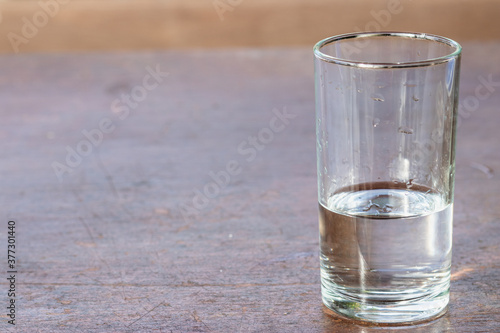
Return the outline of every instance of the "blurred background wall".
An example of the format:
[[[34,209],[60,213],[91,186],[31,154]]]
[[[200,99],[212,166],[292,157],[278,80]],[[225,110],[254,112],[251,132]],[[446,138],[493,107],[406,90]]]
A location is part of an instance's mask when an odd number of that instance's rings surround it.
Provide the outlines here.
[[[363,30],[401,30],[433,33],[447,36],[461,42],[468,40],[487,40],[500,38],[500,0],[190,0],[0,0],[0,53],[49,52],[67,52],[222,47],[311,46],[317,41],[330,35]]]

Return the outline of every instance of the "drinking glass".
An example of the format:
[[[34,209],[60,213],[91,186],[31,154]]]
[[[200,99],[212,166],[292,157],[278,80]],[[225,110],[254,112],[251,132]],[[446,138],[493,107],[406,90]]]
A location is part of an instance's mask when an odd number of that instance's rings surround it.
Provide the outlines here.
[[[326,38],[314,46],[315,62],[317,150],[321,283],[323,304],[343,316],[363,321],[382,323],[414,323],[441,316],[446,310],[449,299],[457,110],[461,46],[448,38],[422,33],[385,32],[381,33],[355,33]]]

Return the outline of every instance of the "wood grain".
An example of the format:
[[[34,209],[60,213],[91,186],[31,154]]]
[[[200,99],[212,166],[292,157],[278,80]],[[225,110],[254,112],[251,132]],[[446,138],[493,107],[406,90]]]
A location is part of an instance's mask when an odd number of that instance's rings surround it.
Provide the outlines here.
[[[180,51],[114,54],[1,56],[0,94],[2,101],[0,129],[2,160],[0,165],[2,210],[0,243],[6,245],[7,220],[16,220],[18,235],[18,305],[16,332],[381,332],[374,327],[360,326],[331,315],[321,304],[319,285],[318,232],[316,190],[313,78],[312,55],[309,48],[275,48],[225,51]],[[500,87],[496,87],[460,124],[458,144],[453,254],[452,294],[449,312],[439,320],[419,326],[405,328],[397,332],[494,332],[499,330],[499,247],[500,215],[498,210],[500,157],[498,153]],[[460,98],[470,101],[484,78],[500,82],[500,70],[495,61],[500,51],[500,43],[465,43]],[[115,126],[60,183],[51,165],[55,161],[66,163],[67,146],[75,150],[85,137],[81,132],[96,129],[103,118],[109,118]],[[221,173],[233,159],[242,168],[195,214],[184,213],[185,207],[192,207],[194,194],[214,181],[209,172]],[[124,94],[139,93],[148,67],[170,73],[129,112],[127,118],[114,102]],[[254,154],[238,152],[238,146],[248,150],[249,137],[258,135],[283,108],[295,117],[251,158]],[[0,306],[7,304],[5,273],[0,274]],[[0,315],[0,332],[13,331],[3,311]]]

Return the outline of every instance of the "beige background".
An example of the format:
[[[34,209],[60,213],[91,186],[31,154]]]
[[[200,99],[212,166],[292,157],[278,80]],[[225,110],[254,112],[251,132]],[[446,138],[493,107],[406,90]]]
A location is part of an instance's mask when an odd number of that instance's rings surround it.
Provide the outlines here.
[[[500,1],[492,0],[329,0],[102,0],[0,0],[0,53],[154,49],[180,48],[229,47],[300,45],[312,45],[318,40],[331,35],[360,30],[403,30],[433,33],[447,36],[459,41],[500,39]],[[52,16],[45,14],[39,2],[49,4]],[[27,31],[25,25],[34,24],[34,20],[38,20],[34,30]]]

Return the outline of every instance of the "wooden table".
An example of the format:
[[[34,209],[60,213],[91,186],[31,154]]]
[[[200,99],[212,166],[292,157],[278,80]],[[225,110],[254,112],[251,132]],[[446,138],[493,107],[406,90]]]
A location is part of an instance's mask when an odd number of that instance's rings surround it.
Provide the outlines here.
[[[373,327],[357,325],[330,315],[320,301],[312,50],[284,48],[182,52],[34,55],[2,56],[0,64],[1,121],[0,125],[2,217],[0,243],[4,253],[1,264],[0,332],[381,332]],[[500,171],[500,84],[483,86],[485,81],[500,82],[500,43],[471,43],[464,45],[460,99],[470,108],[462,112],[458,142],[451,302],[448,314],[436,321],[397,332],[491,332],[500,331],[499,289]],[[15,221],[16,271],[16,326],[8,325],[7,236],[9,220]]]

